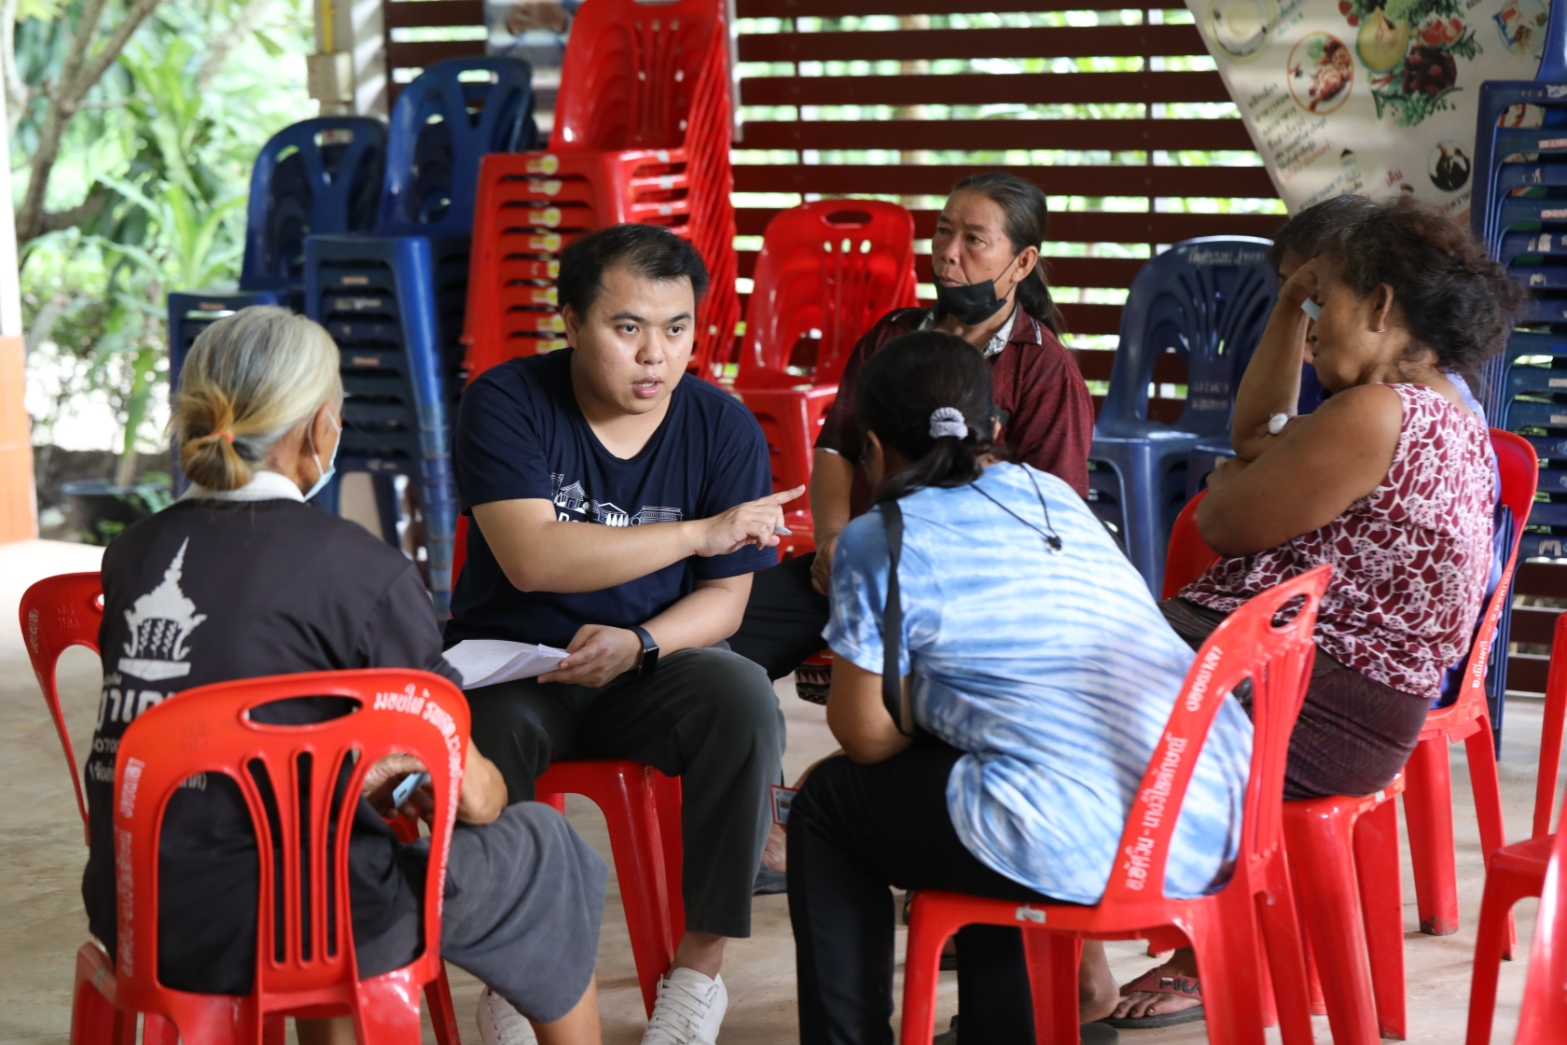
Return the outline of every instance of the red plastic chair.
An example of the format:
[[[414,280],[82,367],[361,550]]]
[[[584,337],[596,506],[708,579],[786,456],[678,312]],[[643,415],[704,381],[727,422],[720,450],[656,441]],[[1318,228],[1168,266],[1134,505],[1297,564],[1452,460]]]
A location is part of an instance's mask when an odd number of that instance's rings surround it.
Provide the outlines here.
[[[1484,854],[1488,857],[1506,843],[1494,743],[1484,685],[1497,624],[1507,609],[1519,542],[1528,518],[1538,480],[1538,461],[1532,447],[1522,437],[1492,428],[1491,435],[1501,474],[1502,502],[1512,510],[1515,536],[1499,585],[1484,608],[1480,627],[1465,666],[1464,684],[1457,700],[1448,707],[1431,711],[1405,771],[1407,782],[1404,804],[1415,878],[1421,932],[1443,936],[1458,930],[1458,919],[1450,772],[1447,749],[1451,741],[1464,740]],[[1199,494],[1179,515],[1164,586],[1165,597],[1171,597],[1218,558],[1196,537],[1194,519]],[[1508,956],[1512,951],[1512,932],[1509,928]],[[1188,528],[1186,537],[1181,534],[1183,522]]]
[[[1396,812],[1386,799],[1402,790],[1417,883],[1441,857],[1420,844],[1417,810],[1429,816],[1433,804],[1446,810],[1447,867],[1452,868],[1450,785],[1438,801],[1413,797],[1412,772],[1407,771],[1378,794],[1361,798],[1333,797],[1285,804],[1285,826],[1301,909],[1327,913],[1306,923],[1315,960],[1312,967],[1337,1042],[1367,1045],[1377,1042],[1382,1034],[1402,1039],[1407,1026],[1402,928],[1402,901],[1396,842]],[[1446,780],[1446,742],[1437,747],[1443,717],[1460,719],[1465,726],[1490,737],[1483,682],[1496,623],[1504,610],[1517,550],[1516,538],[1502,578],[1486,609],[1468,660],[1463,693],[1453,707],[1432,712],[1418,746],[1438,753]],[[1169,599],[1220,558],[1202,540],[1194,518],[1204,490],[1182,510],[1172,531],[1164,582],[1164,596]],[[1532,447],[1520,437],[1493,429],[1492,441],[1501,468],[1503,499],[1515,512],[1515,534],[1521,534],[1533,496],[1537,464]],[[1500,800],[1492,741],[1484,740],[1486,755],[1476,767],[1477,747],[1471,742],[1469,753],[1478,809],[1485,809],[1483,779],[1488,771],[1495,802],[1495,830],[1500,834]],[[1504,931],[1511,938],[1510,915]]]
[[[1077,978],[1082,939],[1150,939],[1157,947],[1194,946],[1203,979],[1209,1041],[1217,1045],[1262,1045],[1269,973],[1286,1045],[1312,1042],[1302,945],[1283,849],[1280,801],[1289,736],[1304,697],[1314,653],[1312,637],[1318,602],[1329,581],[1330,567],[1320,567],[1257,596],[1223,621],[1198,653],[1132,804],[1105,894],[1097,905],[1023,904],[931,891],[916,892],[911,911],[901,1041],[906,1045],[930,1045],[941,948],[948,936],[964,925],[978,923],[1021,927],[1033,985],[1036,1039],[1061,1045],[1079,1042]],[[1239,857],[1231,882],[1214,895],[1177,901],[1163,896],[1165,864],[1179,809],[1197,757],[1223,698],[1245,677],[1253,680],[1256,730]],[[1272,623],[1279,610],[1297,598],[1303,602],[1294,618],[1282,626]],[[1266,962],[1258,947],[1259,935],[1266,948]]]
[[[651,767],[627,760],[608,759],[555,762],[535,783],[535,798],[564,812],[564,794],[578,794],[594,802],[605,817],[634,959],[647,1013],[651,1014],[656,1001],[658,981],[669,969],[684,930],[682,875],[681,787],[679,777],[668,777]],[[454,578],[458,577],[465,561],[469,516],[459,516],[454,545]]]
[[[652,767],[627,760],[608,759],[555,762],[536,782],[536,799],[562,809],[564,794],[578,794],[594,802],[605,816],[634,960],[646,1010],[651,1017],[657,997],[657,981],[667,973],[685,929],[682,883],[681,789],[679,777],[668,777]]]
[[[1405,771],[1408,783],[1404,803],[1414,874],[1421,932],[1443,936],[1458,930],[1458,914],[1452,793],[1448,746],[1456,740],[1464,740],[1482,846],[1486,860],[1506,843],[1495,747],[1484,685],[1497,624],[1510,607],[1511,584],[1520,540],[1533,502],[1538,480],[1538,460],[1532,446],[1520,436],[1492,428],[1491,433],[1501,475],[1501,501],[1511,509],[1514,521],[1513,541],[1499,585],[1483,611],[1482,623],[1467,660],[1461,694],[1451,706],[1431,711]],[[1512,954],[1514,943],[1510,920],[1506,953]]]
[[[1547,874],[1558,837],[1550,831],[1567,707],[1567,613],[1558,618],[1554,634],[1543,721],[1532,835],[1528,840],[1503,846],[1489,857],[1477,928],[1477,938],[1472,977],[1466,1045],[1490,1045],[1500,963],[1511,940],[1511,911],[1521,898],[1546,896]],[[1536,930],[1537,940],[1548,922],[1543,905]],[[1557,978],[1558,989],[1567,983],[1567,978]],[[1521,1029],[1518,1041],[1525,1040]],[[1531,965],[1531,984],[1535,966]]]
[[[1175,598],[1184,587],[1201,577],[1221,557],[1205,544],[1197,527],[1196,517],[1198,508],[1209,492],[1205,489],[1196,494],[1180,511],[1171,531],[1160,599]]]
[[[1390,799],[1406,790],[1403,774],[1374,795],[1359,797],[1338,796],[1283,803],[1284,826],[1298,909],[1322,915],[1305,919],[1313,1013],[1327,1013],[1334,1038],[1343,1045],[1375,1045],[1383,1034],[1400,1040],[1406,1036],[1407,1020],[1400,875],[1398,861],[1396,807]],[[1161,597],[1172,598],[1221,558],[1200,538],[1195,514],[1207,490],[1202,491],[1182,509],[1172,529]]]
[[[79,804],[86,838],[90,845],[90,830],[84,795],[70,738],[60,707],[56,677],[57,661],[66,648],[79,644],[99,653],[98,636],[103,613],[100,573],[63,574],[39,580],[25,592],[18,611],[31,662],[54,721]],[[441,976],[426,987],[431,1019],[439,1045],[461,1045],[449,985],[443,969]],[[392,824],[404,842],[411,842],[418,836],[417,826],[399,819]],[[84,963],[79,955],[77,979],[95,977],[96,957]],[[268,1030],[281,1043],[282,1026]]]
[[[835,386],[854,344],[890,309],[916,305],[913,216],[900,205],[880,201],[835,199],[812,202],[782,211],[768,223],[756,264],[736,385],[740,389],[809,385],[819,387]],[[795,363],[796,348],[802,341],[816,344],[808,365]]]
[[[855,343],[888,309],[916,305],[912,214],[897,204],[863,200],[823,200],[782,211],[768,223],[756,265],[734,391],[757,418],[769,445],[774,491],[789,489],[809,481],[814,443],[836,398],[840,373]],[[788,524],[795,534],[790,551],[795,555],[815,547],[804,539],[799,527],[810,527],[808,512]],[[815,343],[808,365],[796,361],[796,348],[803,342]]]
[[[98,654],[98,637],[103,615],[100,575],[96,572],[83,572],[45,578],[31,585],[23,595],[19,608],[20,623],[31,664],[47,705],[61,744],[84,826],[84,835],[89,843],[88,813],[81,779],[69,734],[60,704],[57,680],[57,663],[64,651],[73,646],[84,646]]]
[[[171,1027],[185,1043],[262,1043],[269,1017],[286,1015],[316,1018],[350,1014],[360,1043],[421,1041],[418,989],[442,974],[439,949],[432,945],[406,966],[364,981],[357,978],[353,948],[347,859],[350,831],[338,830],[330,853],[326,843],[329,826],[353,815],[351,800],[333,815],[334,788],[341,772],[348,777],[347,796],[358,795],[365,773],[376,760],[395,752],[411,753],[429,766],[436,800],[421,928],[424,941],[440,940],[440,910],[470,714],[460,691],[440,677],[401,668],[274,676],[194,688],[147,710],[126,731],[117,754],[115,794],[119,959],[115,964],[93,943],[79,950],[72,1042],[119,1042],[139,1012],[148,1015],[148,1039],[171,1041]],[[257,839],[259,886],[255,987],[247,996],[197,994],[170,989],[158,983],[158,856],[164,807],[185,780],[203,772],[233,778],[246,798]],[[340,696],[358,701],[354,714],[306,727],[251,723],[246,713],[262,704],[298,696]],[[257,787],[258,767],[271,782],[289,781],[292,786]],[[268,798],[282,835],[272,834]],[[273,907],[281,890],[282,916]]]
[[[1567,832],[1558,832],[1544,880],[1540,907],[1516,1041],[1518,1045],[1555,1045],[1562,1040],[1563,1028],[1567,1028]]]

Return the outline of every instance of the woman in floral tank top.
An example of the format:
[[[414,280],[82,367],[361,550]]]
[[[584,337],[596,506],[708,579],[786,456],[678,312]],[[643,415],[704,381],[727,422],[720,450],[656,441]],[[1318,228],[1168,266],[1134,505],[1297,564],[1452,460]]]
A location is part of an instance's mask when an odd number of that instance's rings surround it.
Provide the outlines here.
[[[1216,469],[1196,519],[1202,537],[1225,558],[1161,607],[1174,629],[1195,646],[1246,599],[1325,562],[1334,570],[1319,611],[1314,674],[1290,745],[1284,798],[1369,794],[1388,784],[1408,760],[1446,669],[1467,654],[1490,569],[1495,465],[1487,426],[1464,402],[1480,366],[1502,347],[1520,292],[1466,228],[1406,196],[1381,204],[1345,196],[1308,208],[1282,230],[1274,257],[1287,281],[1237,393],[1231,438],[1237,457]],[[1161,1025],[1200,1015],[1200,991],[1189,952],[1177,952],[1168,963],[1126,986],[1113,1022],[1120,1026]],[[1330,397],[1311,415],[1290,418],[1308,361]]]

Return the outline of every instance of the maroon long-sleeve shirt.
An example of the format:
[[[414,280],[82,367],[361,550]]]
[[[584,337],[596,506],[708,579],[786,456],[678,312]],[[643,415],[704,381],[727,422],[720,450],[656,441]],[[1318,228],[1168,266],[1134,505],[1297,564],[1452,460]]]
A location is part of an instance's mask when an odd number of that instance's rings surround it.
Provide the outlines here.
[[[990,356],[995,404],[1008,416],[999,439],[1011,461],[1028,464],[1062,478],[1086,499],[1088,488],[1088,458],[1093,436],[1094,412],[1090,393],[1074,359],[1045,324],[1018,307],[1004,349]],[[865,361],[894,337],[921,329],[931,312],[921,307],[889,311],[856,345],[846,363],[839,385],[839,393],[814,446],[835,452],[857,465],[851,499],[851,516],[863,514],[872,504],[872,491],[860,464],[861,442],[857,425],[854,384]]]

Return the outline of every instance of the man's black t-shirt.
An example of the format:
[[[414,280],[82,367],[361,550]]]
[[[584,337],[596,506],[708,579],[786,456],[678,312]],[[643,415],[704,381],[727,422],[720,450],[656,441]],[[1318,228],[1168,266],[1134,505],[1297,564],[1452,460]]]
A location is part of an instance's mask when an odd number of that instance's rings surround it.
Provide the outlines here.
[[[443,658],[432,604],[411,561],[358,526],[296,501],[273,499],[248,501],[186,500],[122,533],[106,550],[103,562],[104,618],[99,638],[105,675],[97,728],[85,773],[92,844],[82,887],[91,930],[114,953],[116,934],[112,801],[115,756],[121,736],[138,714],[181,691],[209,683],[278,674],[371,667],[413,667],[460,679]],[[211,993],[248,993],[253,979],[258,871],[254,833],[240,790],[225,776],[197,776],[176,793],[165,813],[160,851],[159,979],[168,987]],[[356,810],[350,847],[351,902],[356,941],[402,932],[421,897],[398,865],[398,846],[384,824],[361,799]],[[344,714],[346,701],[308,697],[266,706],[253,717],[281,723],[309,723]]]
[[[462,509],[509,499],[552,500],[559,520],[630,526],[711,517],[772,492],[768,450],[758,423],[738,400],[716,387],[688,374],[672,390],[667,416],[642,450],[630,459],[617,458],[600,443],[577,404],[571,377],[572,349],[522,358],[486,370],[463,394],[455,436],[454,462]],[[728,555],[683,560],[617,587],[584,593],[520,592],[508,581],[478,527],[469,526],[466,563],[457,582],[445,638],[449,645],[468,638],[495,638],[565,647],[583,624],[631,627],[654,617],[694,589],[695,582],[750,573],[777,564],[774,551],[749,547]]]

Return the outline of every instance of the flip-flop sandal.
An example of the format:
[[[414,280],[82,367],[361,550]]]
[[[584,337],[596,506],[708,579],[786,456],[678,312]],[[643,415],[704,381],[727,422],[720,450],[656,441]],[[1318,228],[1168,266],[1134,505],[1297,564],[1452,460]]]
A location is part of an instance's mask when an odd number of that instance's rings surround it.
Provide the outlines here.
[[[1118,1031],[1101,1021],[1083,1024],[1079,1028],[1081,1045],[1118,1045]],[[958,1016],[954,1015],[951,1020],[948,1031],[936,1035],[932,1045],[957,1045]]]
[[[1201,998],[1201,985],[1197,978],[1160,975],[1157,970],[1151,970],[1121,988],[1121,994],[1146,993],[1165,994],[1186,998]],[[1134,1018],[1107,1017],[1099,1022],[1118,1029],[1155,1029],[1198,1021],[1205,1018],[1204,1007],[1200,1005],[1174,1012]]]

